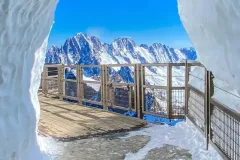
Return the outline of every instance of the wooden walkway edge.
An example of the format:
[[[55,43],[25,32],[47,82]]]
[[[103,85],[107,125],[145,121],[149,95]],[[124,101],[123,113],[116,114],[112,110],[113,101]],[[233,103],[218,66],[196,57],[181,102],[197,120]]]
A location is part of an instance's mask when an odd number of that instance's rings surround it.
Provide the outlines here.
[[[122,132],[134,130],[143,127],[148,123],[140,119],[129,117],[122,115],[105,111],[103,110],[92,108],[80,106],[79,105],[53,98],[43,96],[39,94],[39,99],[40,103],[41,111],[39,126],[38,133],[44,136],[50,136],[57,139],[64,141],[70,141],[70,140],[86,138],[90,136],[97,136],[112,133]]]

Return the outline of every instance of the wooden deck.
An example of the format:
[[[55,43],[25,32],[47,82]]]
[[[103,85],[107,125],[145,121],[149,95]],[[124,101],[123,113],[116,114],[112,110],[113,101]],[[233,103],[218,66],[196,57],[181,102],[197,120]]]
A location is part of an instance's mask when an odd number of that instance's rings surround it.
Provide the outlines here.
[[[46,97],[39,95],[39,99],[41,108],[41,113],[39,125],[39,134],[46,136],[50,136],[56,138],[62,139],[62,140],[66,139],[85,138],[89,136],[97,135],[101,135],[109,133],[113,133],[123,131],[129,131],[135,129],[140,128],[146,125],[146,122],[142,120],[125,116],[118,114],[112,113],[98,109],[90,108],[81,106],[68,102],[62,101],[57,99]]]

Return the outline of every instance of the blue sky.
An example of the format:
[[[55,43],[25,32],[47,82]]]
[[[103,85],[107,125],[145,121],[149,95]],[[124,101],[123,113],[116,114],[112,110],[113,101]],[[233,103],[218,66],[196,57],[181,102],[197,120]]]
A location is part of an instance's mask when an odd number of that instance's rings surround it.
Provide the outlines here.
[[[139,45],[143,43],[150,45],[155,42],[159,42],[177,48],[186,47],[190,47],[191,44],[179,18],[177,7],[177,0],[123,0],[119,1],[111,0],[59,0],[59,1],[55,15],[55,22],[52,29],[49,40],[49,46],[54,44],[59,45],[63,44],[67,38],[73,37],[76,33],[81,32],[96,36],[104,42],[110,43],[115,39],[121,37],[131,37]]]

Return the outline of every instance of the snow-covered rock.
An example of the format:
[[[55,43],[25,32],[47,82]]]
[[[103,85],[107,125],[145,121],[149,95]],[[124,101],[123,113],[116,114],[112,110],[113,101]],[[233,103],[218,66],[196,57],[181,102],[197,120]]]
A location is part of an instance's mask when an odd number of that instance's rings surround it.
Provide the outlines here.
[[[43,156],[40,151],[37,139],[37,123],[39,119],[40,111],[37,92],[39,88],[41,73],[43,68],[46,48],[49,32],[53,23],[53,17],[55,10],[57,0],[34,0],[1,0],[0,3],[0,55],[0,144],[0,160],[42,160]]]
[[[215,77],[215,85],[218,87],[236,94],[238,96],[240,93],[240,67],[239,63],[240,57],[240,44],[239,46],[240,39],[239,34],[240,36],[240,1],[224,0],[178,0],[178,5],[180,17],[192,43],[198,54],[198,58],[200,62],[206,66],[208,70],[212,71]],[[239,98],[233,98],[233,95],[228,94],[225,92],[215,88],[215,98],[224,103],[230,107],[240,112],[240,102]]]

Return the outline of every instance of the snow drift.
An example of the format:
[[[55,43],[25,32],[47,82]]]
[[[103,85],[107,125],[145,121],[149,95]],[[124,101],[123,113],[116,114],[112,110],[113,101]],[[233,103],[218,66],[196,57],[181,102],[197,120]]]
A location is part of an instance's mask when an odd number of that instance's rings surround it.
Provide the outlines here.
[[[180,17],[192,43],[196,50],[198,54],[198,58],[200,62],[206,66],[208,70],[212,71],[215,77],[215,84],[224,89],[236,94],[235,88],[240,95],[240,65],[238,64],[240,59],[240,47],[239,43],[240,27],[240,1],[224,0],[211,0],[213,1],[205,0],[178,0],[178,5]],[[230,104],[228,103],[232,100],[237,101],[236,97],[234,98],[225,92],[219,93],[222,91],[216,90],[215,98],[228,105],[234,105],[233,107],[240,112],[239,103],[234,102]],[[226,98],[226,94],[228,97],[230,98]],[[225,100],[221,99],[224,97]]]
[[[45,57],[45,51],[47,44],[48,37],[52,24],[57,0],[43,0],[39,1],[27,0],[0,0],[0,46],[1,50],[0,55],[0,143],[0,159],[9,160],[31,160],[44,159],[40,151],[37,140],[37,124],[40,112],[37,93],[40,83],[40,79]]]

